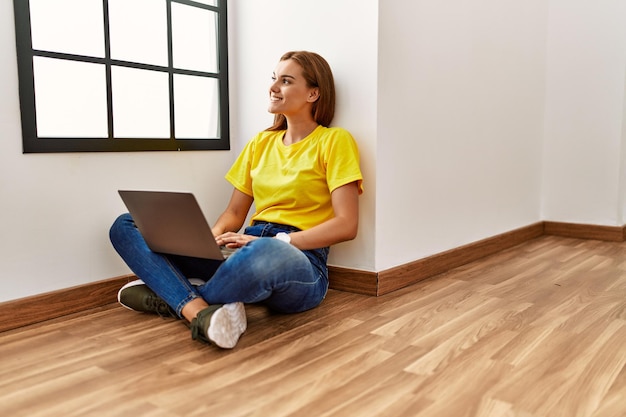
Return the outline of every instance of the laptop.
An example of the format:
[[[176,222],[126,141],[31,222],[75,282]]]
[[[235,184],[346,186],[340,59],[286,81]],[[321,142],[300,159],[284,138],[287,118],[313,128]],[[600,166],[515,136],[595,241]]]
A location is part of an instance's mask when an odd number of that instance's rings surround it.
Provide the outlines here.
[[[223,261],[235,250],[218,246],[212,233],[211,228],[204,215],[194,195],[188,192],[144,191],[136,190],[119,190],[118,192],[150,249],[155,252]]]

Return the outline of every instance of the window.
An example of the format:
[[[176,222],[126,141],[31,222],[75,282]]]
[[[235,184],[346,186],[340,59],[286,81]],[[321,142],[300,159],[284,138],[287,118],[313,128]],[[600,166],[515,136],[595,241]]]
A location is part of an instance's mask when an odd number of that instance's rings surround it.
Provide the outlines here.
[[[21,114],[24,152],[146,151],[151,150],[208,150],[229,149],[229,134],[226,0],[14,0]]]

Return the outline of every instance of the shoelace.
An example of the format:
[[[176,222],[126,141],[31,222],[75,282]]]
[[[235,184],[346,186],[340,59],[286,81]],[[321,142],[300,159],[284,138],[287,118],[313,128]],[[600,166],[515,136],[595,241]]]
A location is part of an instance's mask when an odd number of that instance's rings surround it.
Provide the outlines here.
[[[197,322],[197,318],[194,318],[190,324],[190,327],[192,340],[196,340],[199,338],[200,334],[199,327]]]
[[[201,327],[201,323],[205,322],[205,318],[207,316],[206,320],[210,320],[211,315],[214,313],[215,309],[221,306],[213,306],[200,311],[197,315],[191,322],[189,326],[191,331],[192,340],[201,340],[205,342],[211,343],[204,331]]]
[[[200,340],[208,343],[212,343],[211,342],[206,336],[203,331],[197,318],[194,318],[190,324],[189,328],[190,326],[192,340]]]
[[[161,318],[167,318],[172,316],[176,316],[172,312],[171,308],[161,298],[157,297],[147,297],[146,302],[147,307],[151,310],[156,312]]]

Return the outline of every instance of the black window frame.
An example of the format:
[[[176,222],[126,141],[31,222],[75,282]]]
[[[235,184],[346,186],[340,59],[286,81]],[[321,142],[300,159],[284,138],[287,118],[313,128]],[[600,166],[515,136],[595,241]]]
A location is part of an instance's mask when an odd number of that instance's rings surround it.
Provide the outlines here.
[[[15,25],[23,148],[23,153],[80,152],[168,151],[205,150],[230,150],[229,115],[227,9],[226,0],[217,0],[217,6],[211,6],[188,0],[165,0],[167,7],[168,67],[113,60],[110,55],[108,0],[103,0],[105,43],[105,58],[99,58],[46,51],[34,50],[32,46],[29,0],[14,0]],[[105,64],[106,71],[108,138],[40,137],[37,135],[33,60],[35,56],[58,58],[84,62]],[[113,136],[113,124],[111,70],[112,65],[124,67],[165,72],[169,73],[170,119],[170,138],[126,138]],[[177,3],[214,11],[218,16],[218,72],[214,73],[177,69],[172,66],[172,34],[171,3]],[[175,138],[173,87],[174,74],[193,75],[219,79],[219,109],[220,137],[204,139]]]

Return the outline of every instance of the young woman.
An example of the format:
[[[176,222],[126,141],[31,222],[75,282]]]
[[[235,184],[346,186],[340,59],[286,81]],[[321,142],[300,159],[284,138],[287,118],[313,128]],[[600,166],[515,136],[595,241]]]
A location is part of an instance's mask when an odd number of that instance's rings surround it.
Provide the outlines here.
[[[189,321],[193,338],[211,342],[222,348],[233,348],[247,327],[244,303],[261,303],[280,313],[297,313],[316,307],[325,297],[328,287],[327,256],[331,245],[356,238],[358,226],[358,197],[363,191],[357,144],[346,130],[329,126],[334,116],[335,102],[334,80],[328,63],[318,54],[305,51],[284,53],[275,69],[269,91],[269,112],[275,115],[274,124],[251,139],[225,177],[235,187],[228,205],[215,224],[212,230],[218,245],[238,249],[224,262],[155,253],[148,248],[129,214],[120,215],[111,228],[110,237],[116,250],[140,280],[130,282],[119,291],[118,301],[128,309],[182,317]],[[250,225],[239,233],[254,201],[256,210]]]

